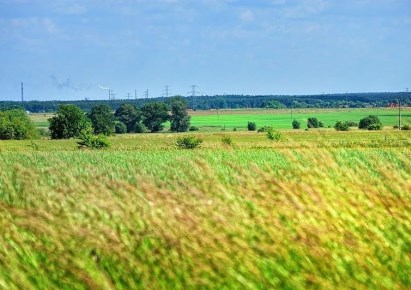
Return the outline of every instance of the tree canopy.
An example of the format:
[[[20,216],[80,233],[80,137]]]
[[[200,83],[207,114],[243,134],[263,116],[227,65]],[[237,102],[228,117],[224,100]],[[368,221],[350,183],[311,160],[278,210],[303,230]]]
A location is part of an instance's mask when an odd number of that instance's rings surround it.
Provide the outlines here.
[[[166,104],[157,102],[151,102],[153,103],[148,103],[144,105],[141,109],[143,117],[143,124],[152,132],[157,132],[161,131],[164,127],[164,122],[165,122],[169,119],[168,110]]]
[[[190,126],[190,121],[191,117],[188,115],[187,110],[187,103],[183,98],[179,97],[174,97],[170,102],[171,111],[170,122],[170,130],[173,132],[183,132],[187,131]]]
[[[10,110],[0,111],[0,139],[18,139],[16,140],[25,139],[34,139],[39,137],[39,132],[25,111],[21,109],[12,109]]]
[[[94,134],[100,134],[109,135],[113,134],[115,127],[115,120],[114,115],[112,109],[108,106],[104,104],[100,104],[92,108],[88,115],[87,115],[91,122],[93,126],[94,132]]]
[[[90,124],[87,119],[83,111],[77,106],[68,104],[69,105],[60,105],[56,113],[53,117],[49,119],[49,128],[52,139],[64,139],[75,138],[79,136],[82,130],[86,129]]]
[[[140,122],[141,120],[141,113],[139,109],[135,106],[131,104],[125,103],[124,103],[120,105],[120,106],[115,112],[115,116],[117,120],[125,124],[127,128],[127,132],[134,132],[136,124]]]

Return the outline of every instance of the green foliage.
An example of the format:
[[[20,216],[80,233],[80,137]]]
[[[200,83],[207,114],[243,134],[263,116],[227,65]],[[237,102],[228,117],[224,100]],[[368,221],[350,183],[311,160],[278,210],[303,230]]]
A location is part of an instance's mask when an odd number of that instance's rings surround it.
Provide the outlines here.
[[[310,117],[309,119],[308,117],[307,123],[307,127],[310,128],[318,128],[320,127],[320,123],[318,119],[314,117]]]
[[[350,130],[350,126],[349,126],[348,122],[339,121],[338,120],[334,126],[334,128],[338,131],[348,131]]]
[[[115,129],[115,120],[114,115],[111,108],[104,104],[94,106],[91,110],[87,115],[91,122],[94,129],[94,134],[99,134],[110,135],[114,133]]]
[[[203,141],[200,138],[192,136],[187,136],[183,137],[178,137],[176,143],[178,148],[185,149],[193,149],[200,146]]]
[[[269,130],[273,130],[274,129],[270,126],[265,126],[261,127],[260,129],[258,129],[257,133],[266,132],[271,131]]]
[[[189,131],[197,131],[200,129],[198,127],[194,126],[190,126],[189,129]]]
[[[136,123],[135,130],[134,129],[135,133],[144,133],[148,131],[147,127],[142,123],[138,122],[140,123]]]
[[[351,127],[358,127],[359,124],[357,122],[351,121],[347,121],[348,126]]]
[[[148,103],[144,105],[141,109],[143,117],[143,123],[150,131],[151,132],[157,132],[161,131],[164,127],[164,123],[169,119],[168,110],[166,104],[158,102],[151,102],[153,103]]]
[[[382,124],[378,117],[374,115],[369,115],[369,116],[364,118],[360,120],[358,128],[360,129],[375,130],[381,130],[382,128]]]
[[[129,133],[134,132],[135,127],[136,123],[140,122],[142,117],[141,114],[140,110],[135,106],[131,104],[122,103],[120,106],[115,112],[115,119],[125,124],[127,128],[127,132]]]
[[[170,100],[171,113],[170,120],[170,130],[173,132],[185,132],[189,129],[190,125],[190,121],[191,117],[188,115],[187,110],[187,102],[181,97],[175,97]]]
[[[14,139],[18,140],[25,139],[35,139],[39,138],[39,131],[35,127],[34,123],[30,119],[25,111],[21,109],[12,109],[4,111],[0,111],[0,139]]]
[[[86,148],[95,149],[100,149],[105,148],[110,146],[110,144],[108,140],[106,135],[102,134],[94,135],[90,129],[86,129],[81,132],[79,137],[80,141],[78,142],[77,142],[79,150],[80,149]]]
[[[323,122],[321,121],[320,120],[318,124],[319,128],[324,128],[325,127]]]
[[[266,108],[281,109],[286,108],[286,106],[282,103],[276,100],[270,100],[268,103],[267,101]]]
[[[295,119],[292,121],[292,128],[295,129],[300,129],[301,127],[301,122],[300,122]]]
[[[52,139],[66,139],[75,138],[79,137],[81,131],[85,129],[91,125],[82,110],[78,107],[74,105],[66,104],[68,105],[60,105],[56,113],[53,117],[49,119],[49,126],[50,134]]]
[[[267,138],[274,141],[278,141],[282,138],[282,134],[278,131],[277,131],[272,128],[271,129],[267,131]]]
[[[407,124],[405,124],[402,128],[402,130],[407,130],[405,131],[411,130],[411,125]]]
[[[232,146],[233,144],[232,138],[228,136],[223,136],[221,140],[221,141],[223,144],[224,145],[228,146]]]
[[[115,121],[115,133],[118,134],[122,134],[127,133],[127,127],[123,122],[119,121]]]
[[[247,125],[248,132],[249,131],[255,131],[257,127],[255,122],[251,122],[249,121]]]

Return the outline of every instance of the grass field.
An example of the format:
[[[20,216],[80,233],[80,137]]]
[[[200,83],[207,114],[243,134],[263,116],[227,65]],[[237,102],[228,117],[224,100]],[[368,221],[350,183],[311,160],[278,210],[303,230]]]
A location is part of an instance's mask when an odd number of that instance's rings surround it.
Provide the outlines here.
[[[277,129],[291,129],[291,122],[295,119],[301,122],[302,128],[306,128],[307,119],[310,117],[316,117],[324,123],[326,127],[331,126],[332,128],[337,121],[354,121],[358,123],[359,120],[370,115],[378,115],[384,126],[391,127],[398,124],[398,110],[395,108],[374,108],[370,109],[294,109],[291,115],[291,110],[256,109],[230,110],[220,110],[190,111],[192,118],[191,122],[193,126],[200,127],[201,131],[218,131],[222,129],[231,130],[235,128],[238,130],[246,130],[248,121],[255,122],[258,127],[271,126]],[[52,114],[31,114],[30,116],[37,126],[43,128],[48,128],[48,118],[52,117]],[[402,124],[411,124],[411,108],[406,107],[402,109]]]
[[[411,285],[411,231],[411,132],[387,130],[382,132],[291,131],[282,131],[283,137],[279,142],[269,141],[263,133],[251,132],[195,133],[204,140],[202,147],[194,150],[176,149],[176,137],[189,134],[129,134],[111,137],[112,148],[104,150],[78,150],[73,140],[0,141],[0,289],[197,289],[201,288],[226,289],[409,289]],[[232,146],[222,143],[223,136],[231,138]]]

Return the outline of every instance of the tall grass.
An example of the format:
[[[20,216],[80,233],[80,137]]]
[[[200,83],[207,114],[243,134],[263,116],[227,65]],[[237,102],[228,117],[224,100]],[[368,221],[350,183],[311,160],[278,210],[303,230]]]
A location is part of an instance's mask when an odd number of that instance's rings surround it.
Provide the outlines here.
[[[343,141],[322,141],[324,146],[317,146],[317,142],[290,140],[299,146],[268,147],[249,149],[242,138],[235,140],[236,148],[224,149],[219,135],[206,135],[204,149],[193,151],[170,149],[175,137],[156,135],[143,140],[148,144],[154,140],[162,141],[137,150],[129,139],[114,139],[113,149],[105,151],[44,150],[46,144],[39,144],[39,151],[30,150],[23,146],[10,151],[3,143],[0,157],[0,288],[13,289],[40,288],[44,289],[95,288],[113,289],[152,288],[184,289],[197,288],[265,289],[269,288],[300,289],[311,288],[410,289],[411,215],[411,147],[404,143],[394,146],[369,146],[372,142],[365,141],[365,146],[331,146]]]

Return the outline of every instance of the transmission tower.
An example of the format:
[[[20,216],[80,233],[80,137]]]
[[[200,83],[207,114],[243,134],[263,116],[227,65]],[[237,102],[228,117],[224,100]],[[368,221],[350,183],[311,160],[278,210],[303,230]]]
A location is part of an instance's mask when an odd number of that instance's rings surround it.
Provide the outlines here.
[[[191,93],[192,101],[192,109],[195,110],[197,105],[196,102],[196,94],[200,93],[195,89],[199,86],[195,85],[191,85],[190,88],[191,86],[191,91],[187,93]]]
[[[168,85],[164,86],[163,94],[164,93],[166,98],[168,98],[171,91],[172,90],[170,90]]]
[[[150,98],[149,97],[149,90],[147,89],[144,93],[146,99]]]

